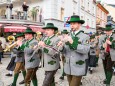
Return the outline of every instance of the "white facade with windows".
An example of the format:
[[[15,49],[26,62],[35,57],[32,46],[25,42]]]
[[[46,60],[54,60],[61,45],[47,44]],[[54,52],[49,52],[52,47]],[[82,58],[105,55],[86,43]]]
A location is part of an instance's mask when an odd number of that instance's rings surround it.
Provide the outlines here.
[[[61,30],[65,29],[63,28],[71,29],[68,27],[64,27],[64,17],[70,17],[72,15],[78,15],[82,18],[81,19],[85,20],[85,23],[82,28],[85,32],[95,32],[96,30],[96,3],[92,2],[95,0],[25,0],[27,1],[27,5],[29,6],[28,16],[28,20],[31,20],[31,12],[34,7],[36,7],[37,10],[38,8],[37,15],[35,21],[39,21],[39,15],[42,15],[42,21],[43,19],[45,23],[50,22],[52,22]],[[14,5],[13,12],[13,14],[16,15],[16,11],[22,11],[22,8],[23,0],[21,1],[19,0],[14,0],[16,1],[12,4]],[[87,26],[90,29],[86,29]],[[17,1],[17,3],[15,2]]]

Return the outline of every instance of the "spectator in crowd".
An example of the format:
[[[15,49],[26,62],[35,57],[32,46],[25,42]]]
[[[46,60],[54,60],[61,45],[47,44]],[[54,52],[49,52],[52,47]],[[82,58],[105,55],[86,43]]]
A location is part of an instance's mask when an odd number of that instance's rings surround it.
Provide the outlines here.
[[[12,14],[13,4],[11,2],[9,6],[10,12],[10,18],[12,18]]]
[[[23,17],[26,21],[27,17],[27,13],[29,6],[26,5],[26,2],[23,2],[22,9],[23,7]]]
[[[2,33],[0,39],[2,43],[1,45],[4,50],[6,47],[6,40],[4,36],[3,35]],[[1,52],[2,57],[3,59],[3,52]]]
[[[0,64],[2,64],[1,59],[2,59],[2,55],[3,49],[1,45],[2,43],[1,39],[0,41]]]

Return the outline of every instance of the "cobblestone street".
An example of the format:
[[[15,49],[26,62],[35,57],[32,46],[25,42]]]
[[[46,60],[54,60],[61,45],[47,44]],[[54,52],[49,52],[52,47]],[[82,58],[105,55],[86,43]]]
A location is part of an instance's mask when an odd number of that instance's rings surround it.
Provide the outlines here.
[[[89,74],[88,72],[87,76],[83,77],[82,81],[83,83],[83,85],[81,86],[105,86],[103,83],[103,79],[105,79],[105,78],[102,66],[101,59],[99,62],[99,67],[98,67],[94,70],[93,74]],[[7,72],[6,67],[10,60],[10,58],[3,58],[2,60],[3,64],[1,65],[0,66],[0,86],[6,86],[12,83],[13,77],[7,77],[4,75],[8,73],[8,70]],[[56,73],[56,86],[68,86],[67,80],[65,77],[65,80],[60,80],[59,78],[61,74],[61,70],[57,70],[59,71]],[[44,77],[44,70],[41,68],[40,68],[37,73],[38,82],[39,86],[42,86],[42,84]],[[19,85],[18,83],[23,80],[22,74],[20,74],[20,77],[19,75],[17,86],[25,86],[23,85]],[[115,76],[113,76],[111,84],[111,86],[115,86],[115,81],[114,83],[115,79]]]

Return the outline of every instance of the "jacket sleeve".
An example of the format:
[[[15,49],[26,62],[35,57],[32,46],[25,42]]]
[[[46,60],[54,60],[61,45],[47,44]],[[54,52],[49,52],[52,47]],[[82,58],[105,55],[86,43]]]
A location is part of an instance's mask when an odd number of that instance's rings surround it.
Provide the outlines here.
[[[101,36],[99,39],[99,44],[98,45],[100,50],[104,49],[103,46],[104,41],[103,38],[105,37]]]

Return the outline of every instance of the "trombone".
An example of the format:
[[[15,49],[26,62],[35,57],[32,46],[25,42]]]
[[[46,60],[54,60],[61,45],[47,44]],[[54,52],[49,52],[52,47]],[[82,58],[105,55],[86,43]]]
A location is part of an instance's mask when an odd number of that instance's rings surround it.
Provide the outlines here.
[[[17,41],[15,42],[9,46],[5,49],[2,51],[6,52],[13,48],[17,45]]]
[[[17,47],[17,42],[19,41],[17,41],[15,42],[9,46],[5,49],[2,51],[6,52],[15,47],[16,45]],[[24,39],[20,41],[22,41],[22,42],[26,40]]]

